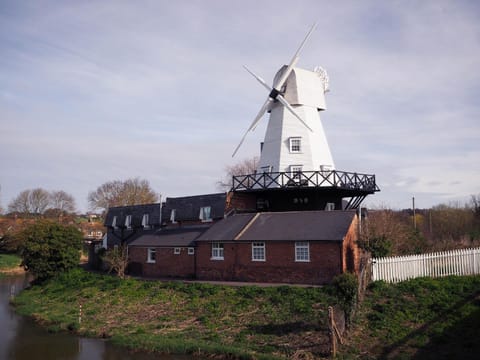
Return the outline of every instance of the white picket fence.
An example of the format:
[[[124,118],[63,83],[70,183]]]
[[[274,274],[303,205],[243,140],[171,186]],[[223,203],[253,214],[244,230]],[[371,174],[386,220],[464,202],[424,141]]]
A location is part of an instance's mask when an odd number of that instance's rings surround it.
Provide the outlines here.
[[[372,281],[382,280],[388,282],[396,282],[419,277],[439,277],[451,275],[469,275],[480,274],[480,248],[465,249],[441,252],[426,254],[372,259]]]

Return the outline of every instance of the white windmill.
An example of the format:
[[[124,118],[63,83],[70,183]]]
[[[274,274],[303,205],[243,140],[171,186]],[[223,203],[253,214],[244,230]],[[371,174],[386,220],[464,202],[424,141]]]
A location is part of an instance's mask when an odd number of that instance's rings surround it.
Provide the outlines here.
[[[295,67],[299,59],[299,54],[316,27],[314,24],[297,50],[289,64],[282,67],[277,73],[271,87],[261,78],[245,67],[269,92],[268,97],[232,155],[235,155],[249,132],[254,130],[266,112],[271,112],[263,144],[257,173],[286,172],[293,174],[305,171],[315,171],[334,170],[334,164],[322,124],[320,118],[320,111],[325,110],[325,94],[328,90],[328,76],[322,68],[318,67],[311,71]]]

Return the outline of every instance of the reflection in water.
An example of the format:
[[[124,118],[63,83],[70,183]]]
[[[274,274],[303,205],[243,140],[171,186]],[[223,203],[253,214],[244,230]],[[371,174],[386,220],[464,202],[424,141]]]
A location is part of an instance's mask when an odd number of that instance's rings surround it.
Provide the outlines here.
[[[34,359],[51,360],[135,360],[151,360],[155,359],[170,360],[187,360],[192,358],[188,356],[162,356],[145,353],[130,353],[123,348],[116,347],[107,341],[96,339],[81,338],[67,333],[60,333],[52,334],[29,319],[16,315],[13,309],[9,304],[12,288],[16,294],[29,283],[24,276],[16,276],[12,277],[0,278],[0,360],[30,360]]]

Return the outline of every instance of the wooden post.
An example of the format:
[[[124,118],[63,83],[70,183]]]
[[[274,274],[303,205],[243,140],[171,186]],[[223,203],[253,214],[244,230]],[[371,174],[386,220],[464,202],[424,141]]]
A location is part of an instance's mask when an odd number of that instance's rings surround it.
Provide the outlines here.
[[[331,347],[332,357],[335,358],[336,356],[336,337],[334,327],[334,320],[333,309],[330,305],[328,308],[329,323],[329,327],[331,340]]]
[[[10,299],[12,302],[15,297],[15,284],[13,284],[12,286],[11,284],[10,293]]]
[[[82,318],[82,305],[80,302],[79,307],[79,317],[78,321],[80,325],[81,324]]]

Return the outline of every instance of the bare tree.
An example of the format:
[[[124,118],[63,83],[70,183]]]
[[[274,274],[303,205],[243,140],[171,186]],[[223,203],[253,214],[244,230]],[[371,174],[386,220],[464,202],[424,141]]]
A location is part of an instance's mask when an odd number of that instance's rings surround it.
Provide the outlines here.
[[[153,203],[157,202],[159,200],[159,196],[152,190],[148,181],[137,178],[133,178],[124,181],[116,180],[105,183],[99,186],[96,190],[89,193],[88,198],[89,205],[92,210],[100,209],[107,211],[109,207],[120,206],[135,205]]]
[[[36,215],[45,214],[45,212],[50,210],[63,213],[75,211],[75,201],[73,196],[63,191],[54,191],[50,193],[46,190],[41,188],[37,188],[23,191],[12,200],[8,206],[8,211],[19,213],[26,215]]]
[[[245,159],[233,165],[225,167],[225,175],[223,179],[217,182],[216,186],[218,190],[223,191],[228,191],[232,186],[232,180],[233,176],[236,176],[253,174],[256,172],[259,160],[257,156]]]
[[[49,192],[41,188],[37,188],[32,190],[25,190],[20,193],[17,197],[12,200],[8,207],[9,212],[16,212],[24,214],[43,214],[46,209],[48,208],[50,199],[49,198]]]
[[[50,207],[54,210],[58,211],[60,213],[70,213],[75,212],[76,208],[75,200],[73,196],[65,192],[66,191],[52,191],[50,194]]]
[[[129,261],[128,258],[127,244],[123,244],[115,248],[107,250],[103,258],[105,262],[109,269],[108,271],[109,273],[113,271],[121,278],[125,278],[125,272],[128,266]]]
[[[45,190],[41,188],[37,188],[30,191],[29,201],[31,209],[31,213],[36,214],[42,214],[48,207],[50,203],[50,194]]]

